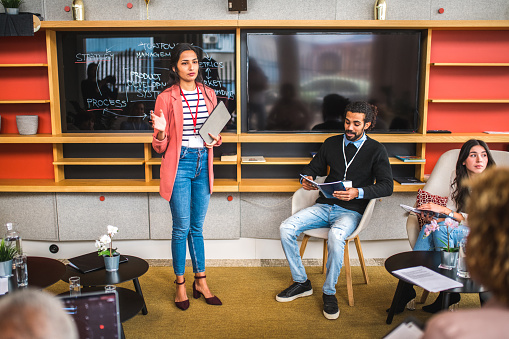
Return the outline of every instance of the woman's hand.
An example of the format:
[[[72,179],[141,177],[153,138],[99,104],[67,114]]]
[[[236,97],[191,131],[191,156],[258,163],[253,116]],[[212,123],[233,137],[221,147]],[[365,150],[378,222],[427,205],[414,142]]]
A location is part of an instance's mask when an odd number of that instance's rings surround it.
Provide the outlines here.
[[[154,111],[151,111],[151,118],[152,126],[155,130],[159,131],[157,138],[159,140],[163,140],[165,137],[165,132],[167,123],[162,110],[161,109],[159,115],[155,115]]]
[[[213,134],[209,133],[207,134],[214,140],[209,144],[210,143],[205,143],[205,146],[210,149],[211,148],[215,147],[213,146],[215,145],[219,142],[220,138],[221,138],[219,134],[217,137],[212,135]]]
[[[417,208],[426,211],[430,211],[444,214],[448,214],[452,212],[452,210],[451,210],[446,207],[438,205],[434,203],[425,203]],[[431,213],[421,212],[420,216],[422,217],[425,223],[429,223],[433,219],[433,215]],[[440,219],[438,220],[442,220],[444,219]]]
[[[151,112],[152,127],[156,130],[160,131],[161,132],[165,132],[166,126],[166,120],[165,118],[162,110],[161,109],[159,114],[160,115],[158,115],[152,111]]]
[[[448,214],[452,211],[446,207],[438,205],[434,203],[427,203],[418,207],[418,208],[423,210],[427,210],[439,213]]]

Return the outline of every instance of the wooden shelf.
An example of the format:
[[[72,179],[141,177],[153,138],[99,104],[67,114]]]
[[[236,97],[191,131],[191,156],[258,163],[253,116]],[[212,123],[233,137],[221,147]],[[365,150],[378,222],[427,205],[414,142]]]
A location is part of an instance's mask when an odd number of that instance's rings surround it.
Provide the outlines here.
[[[55,142],[56,139],[50,134],[39,134],[31,135],[9,134],[0,134],[0,144],[9,143],[51,143]]]
[[[214,179],[214,184],[213,191],[216,192],[238,192],[239,190],[239,183],[234,179]]]
[[[55,165],[143,165],[146,161],[142,158],[64,158],[56,160],[52,163]]]
[[[237,162],[235,161],[221,161],[219,157],[215,157],[213,161],[213,164],[216,165],[237,165]],[[148,165],[161,165],[161,158],[151,158],[145,162]]]
[[[417,189],[422,189],[424,185],[402,185],[394,181],[394,192],[416,192],[419,190]]]
[[[50,100],[42,99],[37,99],[35,100],[0,100],[0,104],[43,104],[50,103]]]
[[[141,179],[96,179],[92,180],[80,179],[68,179],[58,182],[48,179],[0,179],[0,192],[96,192],[100,193],[109,192],[159,192],[159,180],[153,180],[146,182]],[[216,179],[214,182],[214,192],[238,192],[238,184],[236,180],[230,179]]]
[[[494,103],[498,104],[503,103],[509,103],[509,99],[429,99],[428,102],[435,103],[477,103],[481,104],[490,103]]]
[[[301,185],[298,179],[243,179],[239,184],[239,192],[295,192]]]
[[[35,63],[31,64],[0,64],[0,67],[10,68],[15,67],[48,67],[48,64],[44,63]]]
[[[241,162],[242,165],[306,165],[313,159],[310,157],[265,157],[265,162]]]
[[[461,67],[508,67],[509,63],[431,63],[432,66],[442,66]]]
[[[222,158],[218,157],[214,157],[213,162],[214,165],[237,165],[237,161],[223,161],[219,160]]]
[[[290,134],[269,134],[247,133],[241,133],[239,136],[239,142],[244,143],[323,143],[328,138],[336,135],[339,133],[312,133]],[[423,134],[417,133],[402,133],[390,134],[372,133],[368,132],[369,137],[382,143],[415,143],[424,142]]]
[[[424,162],[405,162],[395,157],[389,157],[389,161],[391,165],[423,165],[425,164],[425,160]]]

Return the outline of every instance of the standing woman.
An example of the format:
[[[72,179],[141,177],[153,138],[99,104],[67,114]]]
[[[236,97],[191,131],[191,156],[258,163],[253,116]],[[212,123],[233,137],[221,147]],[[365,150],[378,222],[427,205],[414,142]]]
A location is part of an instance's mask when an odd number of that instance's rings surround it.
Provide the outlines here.
[[[217,104],[217,99],[213,90],[203,85],[203,79],[200,73],[197,49],[191,45],[183,43],[175,46],[170,59],[170,77],[168,86],[157,98],[154,112],[150,112],[154,129],[152,145],[156,152],[163,153],[160,171],[160,195],[169,202],[173,220],[171,245],[176,288],[175,304],[179,309],[186,310],[189,306],[189,300],[186,293],[185,281],[186,239],[188,244],[195,277],[193,284],[193,297],[198,298],[203,295],[207,303],[213,305],[222,305],[221,301],[211,293],[206,281],[203,230],[203,225],[213,187],[213,147],[221,145],[221,136],[210,136],[215,140],[210,144],[204,143],[198,132],[210,113]]]

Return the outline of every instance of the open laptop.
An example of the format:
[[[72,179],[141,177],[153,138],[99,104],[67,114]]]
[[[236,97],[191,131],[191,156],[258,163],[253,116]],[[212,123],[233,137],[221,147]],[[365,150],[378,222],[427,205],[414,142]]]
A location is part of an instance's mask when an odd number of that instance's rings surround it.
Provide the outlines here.
[[[65,296],[60,298],[64,305],[64,310],[73,317],[77,327],[80,339],[95,339],[102,338],[106,339],[117,338],[121,338],[121,325],[120,321],[118,296],[115,291],[106,293],[102,292],[87,292],[75,297]]]

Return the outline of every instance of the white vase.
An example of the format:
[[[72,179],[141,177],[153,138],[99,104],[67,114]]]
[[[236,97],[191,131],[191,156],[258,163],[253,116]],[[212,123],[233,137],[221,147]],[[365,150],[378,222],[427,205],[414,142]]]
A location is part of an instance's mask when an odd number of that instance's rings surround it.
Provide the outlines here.
[[[19,134],[24,135],[32,135],[37,134],[38,126],[38,116],[36,115],[17,115],[16,118],[17,127]]]
[[[118,253],[115,253],[114,255],[110,257],[109,255],[103,255],[105,266],[106,271],[111,272],[119,271],[118,270],[119,268],[120,256]]]

